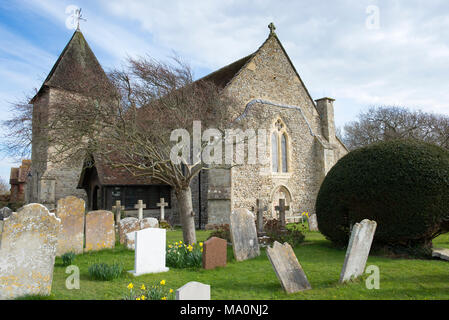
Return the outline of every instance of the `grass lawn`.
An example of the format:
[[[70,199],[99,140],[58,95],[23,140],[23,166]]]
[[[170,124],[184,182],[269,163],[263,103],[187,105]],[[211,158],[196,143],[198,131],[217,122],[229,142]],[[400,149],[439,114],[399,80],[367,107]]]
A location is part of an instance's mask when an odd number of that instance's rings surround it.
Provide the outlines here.
[[[69,290],[64,286],[67,276],[60,257],[56,259],[54,273],[51,299],[120,299],[127,290],[127,286],[131,281],[135,286],[148,285],[164,279],[169,287],[175,290],[190,281],[197,281],[211,285],[212,299],[230,300],[246,299],[250,300],[263,299],[449,299],[449,262],[437,260],[394,259],[378,256],[370,256],[367,265],[377,265],[380,269],[380,290],[368,290],[365,286],[365,276],[354,282],[342,285],[338,284],[339,277],[346,251],[334,248],[319,232],[306,232],[306,241],[294,250],[309,280],[313,289],[295,294],[285,294],[266,255],[265,249],[261,249],[261,255],[257,258],[237,263],[233,257],[232,248],[228,246],[228,263],[226,267],[213,270],[204,270],[172,269],[168,272],[134,277],[126,272],[119,278],[112,281],[93,281],[89,279],[88,267],[91,263],[100,262],[111,263],[117,261],[123,262],[126,271],[134,268],[134,253],[119,245],[115,249],[76,256],[74,264],[80,268],[80,290]],[[171,243],[182,239],[182,231],[167,231],[167,243]],[[449,235],[442,235],[434,241],[434,247],[449,247]],[[209,231],[197,231],[198,241],[204,241],[209,235]]]

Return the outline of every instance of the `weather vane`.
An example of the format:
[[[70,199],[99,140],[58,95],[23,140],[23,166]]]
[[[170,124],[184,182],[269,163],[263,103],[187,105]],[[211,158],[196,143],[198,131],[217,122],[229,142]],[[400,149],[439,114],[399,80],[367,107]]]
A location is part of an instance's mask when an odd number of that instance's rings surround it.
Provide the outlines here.
[[[74,13],[74,19],[76,23],[77,27],[77,30],[81,29],[80,28],[80,22],[81,20],[86,21],[88,20],[84,18],[83,19],[81,12],[82,9],[80,8],[78,9],[76,9]]]

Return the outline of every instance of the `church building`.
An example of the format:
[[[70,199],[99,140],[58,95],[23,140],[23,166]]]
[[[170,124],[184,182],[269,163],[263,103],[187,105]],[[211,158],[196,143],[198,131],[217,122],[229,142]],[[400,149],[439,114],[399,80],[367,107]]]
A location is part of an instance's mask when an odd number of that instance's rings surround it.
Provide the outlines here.
[[[242,114],[249,127],[270,129],[264,163],[239,165],[228,169],[214,169],[203,171],[191,184],[196,225],[201,228],[228,223],[231,211],[237,208],[251,208],[256,206],[256,200],[268,208],[267,217],[277,217],[275,208],[283,198],[289,208],[288,216],[296,216],[305,211],[313,215],[316,197],[323,179],[330,169],[348,150],[335,134],[333,98],[324,97],[314,101],[275,32],[274,24],[270,24],[269,36],[256,51],[202,78],[213,82],[222,89],[222,93],[233,97],[239,102],[234,114]],[[159,211],[156,205],[161,197],[170,205],[165,209],[171,223],[179,223],[176,200],[172,187],[146,179],[133,177],[127,171],[109,167],[94,156],[85,163],[52,163],[52,149],[45,137],[46,133],[41,126],[34,125],[35,121],[44,122],[49,110],[65,99],[72,99],[80,85],[86,85],[86,78],[95,81],[106,81],[107,77],[80,30],[76,30],[35,97],[30,101],[33,105],[33,130],[32,165],[27,198],[31,202],[39,202],[52,209],[60,198],[71,195],[85,198],[89,210],[104,209],[110,210],[116,200],[120,200],[128,215],[136,215],[134,207],[138,200],[143,200],[147,207],[143,214],[147,216],[157,216]]]

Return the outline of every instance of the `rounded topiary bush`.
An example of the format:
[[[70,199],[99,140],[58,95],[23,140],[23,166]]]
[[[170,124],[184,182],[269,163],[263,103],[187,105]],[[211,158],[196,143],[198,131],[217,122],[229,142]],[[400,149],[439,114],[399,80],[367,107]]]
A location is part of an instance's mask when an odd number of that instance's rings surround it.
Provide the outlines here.
[[[329,172],[323,182],[316,200],[316,211],[320,232],[337,245],[346,245],[350,235],[350,226],[365,219],[376,220],[377,226],[373,245],[394,248],[430,248],[432,239],[442,233],[449,231],[449,152],[435,145],[414,141],[395,140],[373,144],[353,151],[341,158]]]

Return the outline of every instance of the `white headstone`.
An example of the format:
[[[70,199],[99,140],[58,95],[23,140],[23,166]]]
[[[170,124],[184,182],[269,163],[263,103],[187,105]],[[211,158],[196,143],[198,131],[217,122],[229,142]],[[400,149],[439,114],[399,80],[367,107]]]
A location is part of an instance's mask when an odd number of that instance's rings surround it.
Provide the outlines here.
[[[151,273],[167,272],[169,268],[165,266],[166,260],[166,230],[158,228],[149,228],[134,232],[135,238],[135,269],[129,272],[136,276]]]
[[[199,282],[194,281],[190,282],[189,282],[180,288],[176,290],[176,300],[210,300],[210,285],[207,285]]]
[[[160,203],[155,204],[160,207],[160,221],[164,221],[165,219],[165,207],[168,206],[168,203],[166,203],[164,198],[160,198]]]
[[[358,277],[363,274],[370,250],[377,224],[375,221],[365,219],[359,223],[357,223],[353,226],[351,236],[346,253],[344,264],[340,276],[340,282],[344,282]]]

